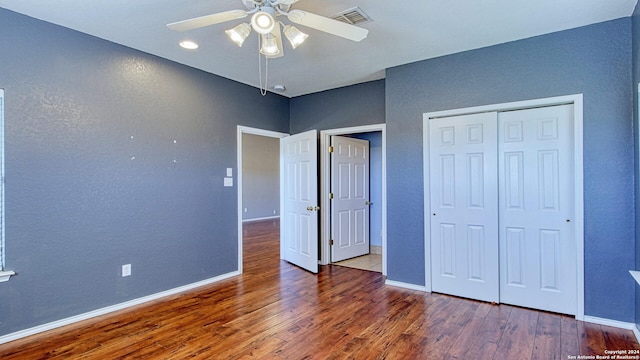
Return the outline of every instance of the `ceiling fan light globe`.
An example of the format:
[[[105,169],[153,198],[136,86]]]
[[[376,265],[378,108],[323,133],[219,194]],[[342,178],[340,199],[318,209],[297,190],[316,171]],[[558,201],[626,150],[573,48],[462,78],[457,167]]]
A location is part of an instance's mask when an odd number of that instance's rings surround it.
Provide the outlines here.
[[[290,25],[286,25],[283,30],[285,35],[289,41],[293,49],[296,49],[300,45],[308,38],[308,34],[302,32],[295,27]]]
[[[279,54],[280,52],[276,39],[272,34],[265,34],[263,35],[262,36],[262,43],[260,51],[260,53],[266,56],[274,56]]]
[[[251,23],[252,28],[257,32],[261,34],[267,34],[272,32],[276,24],[274,16],[268,12],[264,11],[259,11],[252,16]]]
[[[241,47],[244,42],[249,35],[251,31],[251,27],[246,23],[241,23],[233,28],[225,31],[225,32],[232,41],[240,47]]]

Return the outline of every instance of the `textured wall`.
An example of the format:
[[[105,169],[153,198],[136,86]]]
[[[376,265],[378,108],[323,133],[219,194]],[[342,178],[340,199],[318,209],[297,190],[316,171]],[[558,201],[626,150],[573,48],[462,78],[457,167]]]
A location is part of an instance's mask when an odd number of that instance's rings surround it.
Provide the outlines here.
[[[634,321],[634,288],[627,271],[635,266],[634,243],[634,145],[632,121],[631,52],[631,20],[627,18],[462,53],[388,69],[386,78],[388,219],[388,278],[392,280],[424,285],[423,177],[422,160],[422,114],[428,112],[580,93],[584,95],[585,255],[585,311],[588,315],[630,322]]]
[[[236,124],[284,132],[288,131],[289,99],[271,94],[263,98],[256,89],[96,38],[0,9],[0,87],[6,89],[6,222],[7,268],[19,274],[0,286],[0,335],[27,328],[234,271],[237,267],[237,188],[222,187],[225,169],[236,165]],[[133,276],[120,278],[121,264],[132,263]]]
[[[385,123],[385,84],[384,79],[360,84],[312,94],[294,98],[290,100],[290,133],[295,134],[313,129],[324,130]]]

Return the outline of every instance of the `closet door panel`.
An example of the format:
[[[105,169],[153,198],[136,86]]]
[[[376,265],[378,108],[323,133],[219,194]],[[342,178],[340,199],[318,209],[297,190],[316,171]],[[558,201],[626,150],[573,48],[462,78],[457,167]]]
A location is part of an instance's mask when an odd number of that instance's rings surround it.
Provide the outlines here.
[[[574,215],[573,182],[573,105],[563,105],[550,107],[504,112],[498,114],[500,226],[500,302],[575,315],[577,290],[576,277],[576,245],[571,222]]]
[[[499,300],[498,240],[497,155],[497,112],[469,115],[429,120],[430,172],[431,221],[432,285],[433,291],[486,301],[495,302]]]

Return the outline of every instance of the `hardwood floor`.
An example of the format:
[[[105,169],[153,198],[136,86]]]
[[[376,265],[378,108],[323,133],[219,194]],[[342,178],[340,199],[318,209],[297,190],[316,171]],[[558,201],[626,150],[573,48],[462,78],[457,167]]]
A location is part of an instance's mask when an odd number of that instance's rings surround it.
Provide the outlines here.
[[[206,287],[6,344],[0,346],[0,359],[180,359],[189,358],[212,359],[567,359],[571,355],[604,355],[606,350],[640,350],[632,331],[576,321],[570,317],[506,305],[497,305],[386,286],[380,273],[329,265],[323,267],[317,276],[279,260],[278,223],[276,219],[248,224],[244,231],[244,274]]]

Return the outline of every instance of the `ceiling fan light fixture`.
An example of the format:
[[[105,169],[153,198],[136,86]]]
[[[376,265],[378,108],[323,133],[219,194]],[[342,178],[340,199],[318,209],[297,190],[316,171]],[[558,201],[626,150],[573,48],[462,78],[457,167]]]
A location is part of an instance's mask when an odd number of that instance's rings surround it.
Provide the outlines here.
[[[300,45],[308,38],[308,34],[304,33],[295,27],[290,25],[286,25],[283,29],[285,35],[291,44],[294,50]]]
[[[251,31],[251,27],[246,23],[241,23],[233,28],[225,31],[228,37],[236,44],[241,47],[246,39],[249,35]]]
[[[277,41],[275,37],[271,34],[263,34],[262,37],[262,43],[261,47],[260,52],[261,53],[266,56],[274,56],[279,54],[280,53],[280,49],[278,47]]]
[[[272,32],[274,28],[276,23],[275,18],[273,14],[273,9],[269,7],[265,7],[260,11],[256,12],[251,19],[251,25],[255,31],[261,34],[267,34]]]

